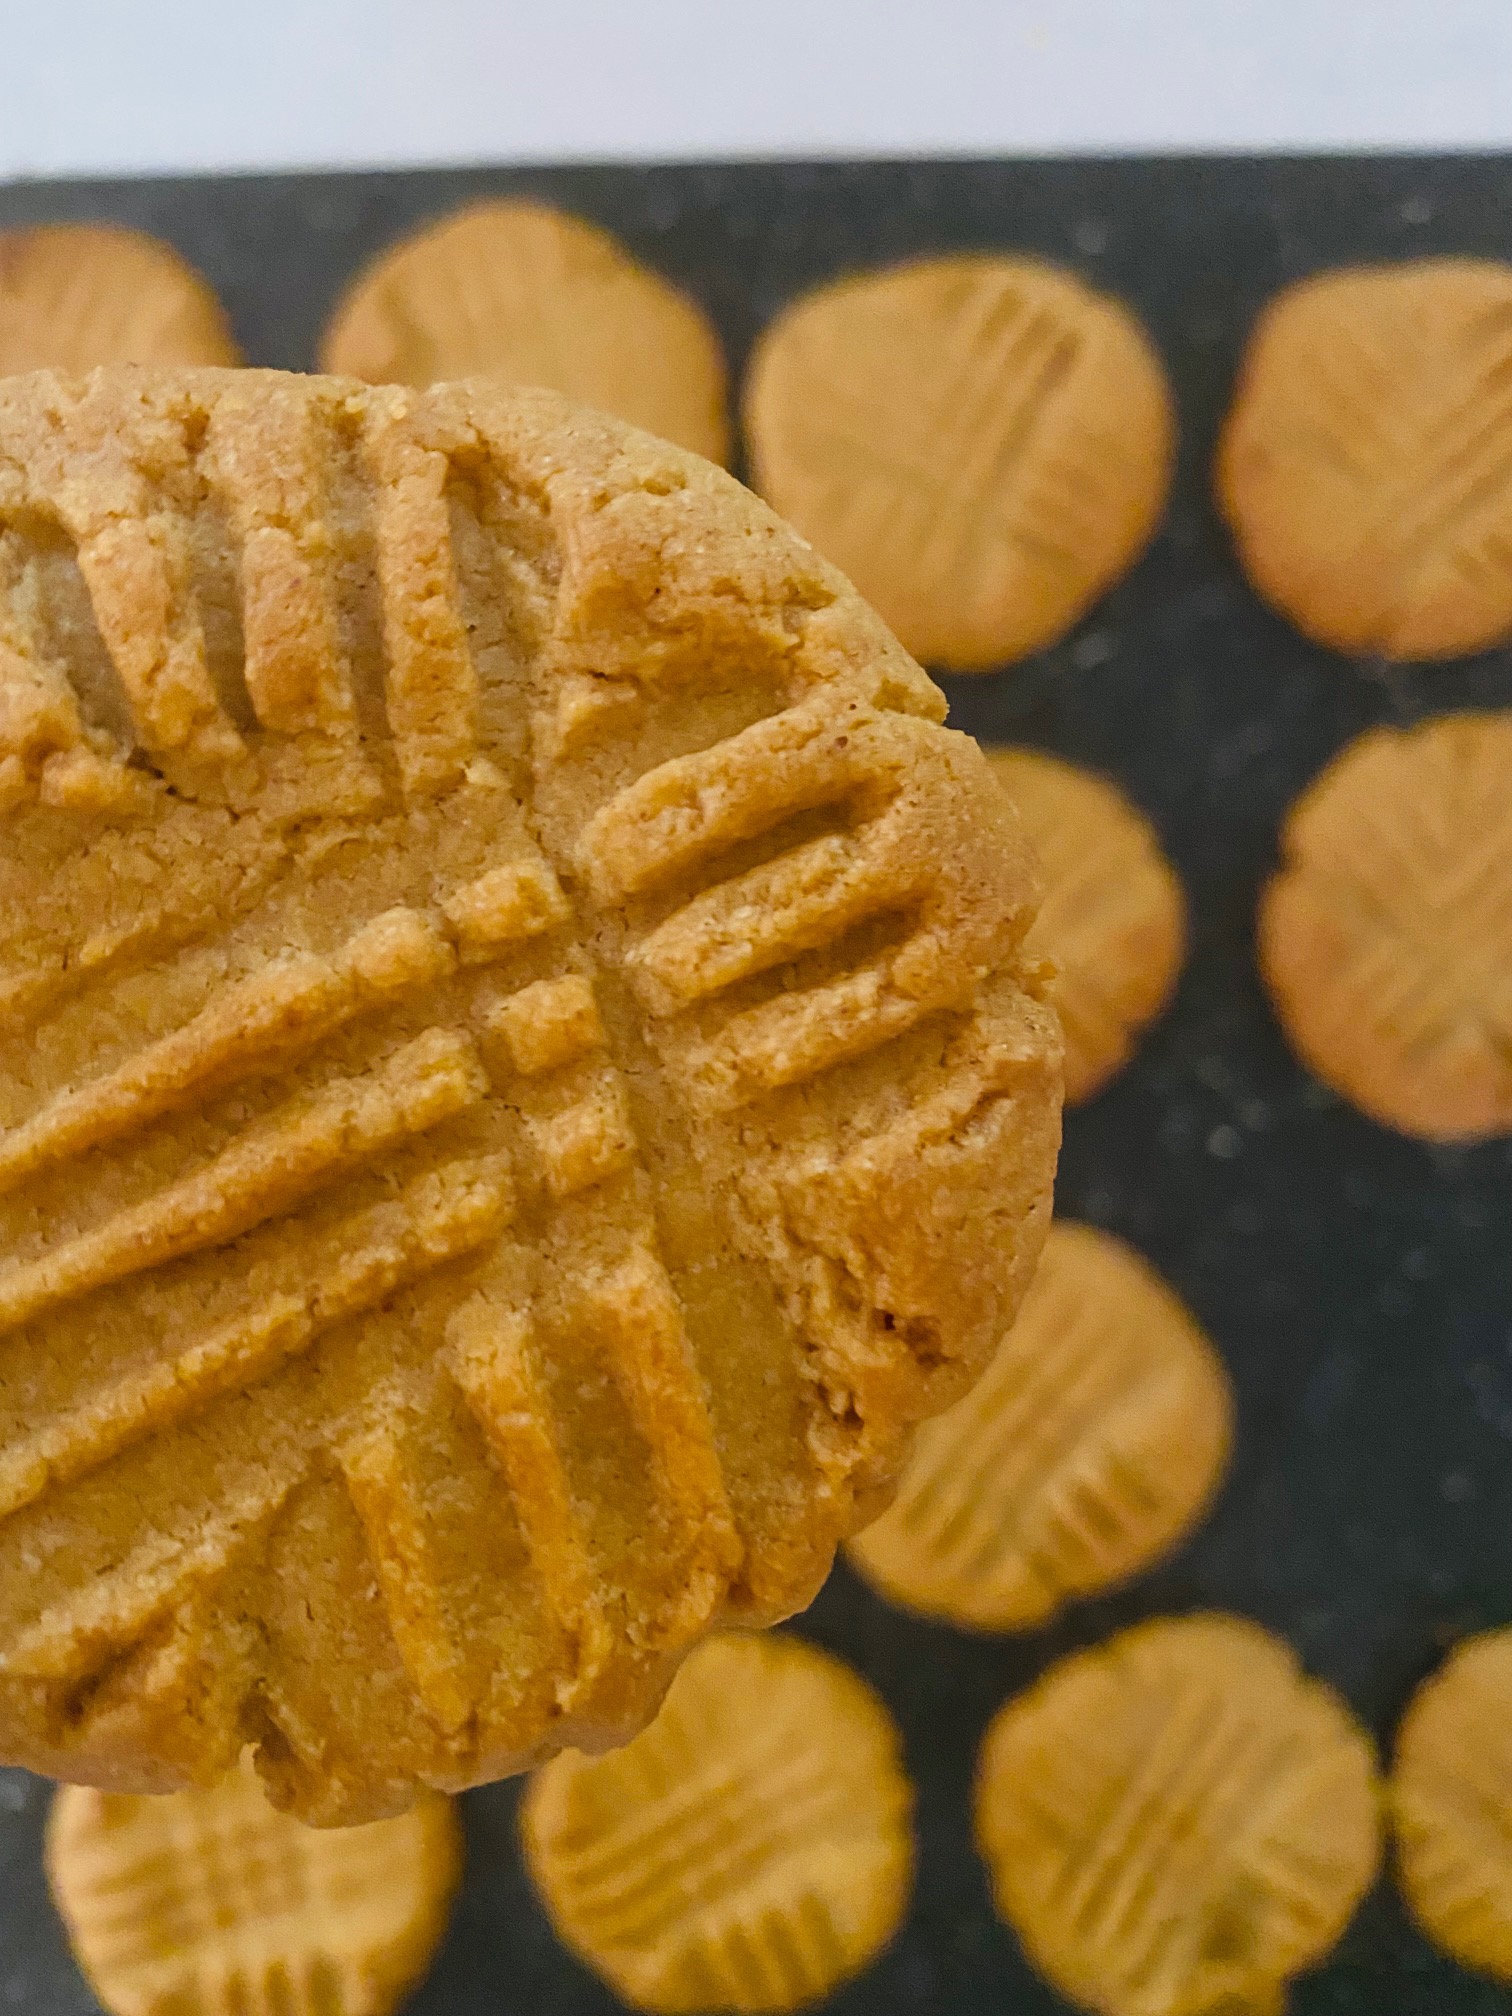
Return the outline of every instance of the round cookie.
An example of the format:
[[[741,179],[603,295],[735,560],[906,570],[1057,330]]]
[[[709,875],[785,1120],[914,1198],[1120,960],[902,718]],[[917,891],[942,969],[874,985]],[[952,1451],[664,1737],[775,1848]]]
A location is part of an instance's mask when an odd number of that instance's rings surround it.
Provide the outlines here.
[[[718,463],[728,460],[727,384],[718,336],[695,302],[636,260],[608,232],[542,204],[518,200],[482,202],[445,217],[380,255],[352,282],[333,313],[322,343],[322,369],[376,383],[428,384],[489,373],[510,384],[544,386],[645,429]]]
[[[1500,1630],[1465,1640],[1413,1696],[1398,1731],[1388,1792],[1395,1833],[1398,1878],[1409,1908],[1425,1934],[1465,1965],[1512,1982],[1512,1631]]]
[[[125,1792],[211,1781],[251,1738],[276,1801],[321,1821],[354,1820],[634,1733],[654,1709],[680,1656],[720,1620],[767,1622],[802,1608],[905,1459],[913,1423],[961,1397],[1014,1317],[1046,1227],[1059,1127],[1059,1032],[1024,944],[1038,893],[1026,843],[976,744],[939,726],[944,700],[843,581],[735,481],[697,458],[551,396],[481,381],[422,392],[272,372],[0,380],[0,1760]]]
[[[1040,649],[1062,635],[1143,550],[1162,515],[1174,454],[1174,410],[1162,367],[1142,327],[1122,305],[1054,267],[1028,259],[967,255],[927,259],[830,284],[789,305],[759,340],[745,385],[744,416],[756,487],[852,579],[915,656],[960,670],[981,670]]]
[[[1145,1261],[1121,1241],[1088,1226],[1057,1218],[1017,1322],[969,1396],[921,1430],[892,1507],[847,1545],[850,1558],[870,1584],[904,1607],[984,1630],[1038,1627],[1070,1598],[1095,1594],[1144,1568],[1188,1532],[1212,1498],[1231,1449],[1233,1401],[1223,1364],[1180,1301]]]
[[[101,2003],[116,2016],[216,2016],[227,2010],[277,2010],[281,2016],[385,2016],[423,1974],[444,1933],[462,1862],[461,1830],[448,1800],[427,1794],[408,1814],[351,1829],[311,1829],[270,1808],[248,1763],[215,1786],[154,1799],[73,1786],[60,1789],[49,1816],[45,1854],[49,1883],[76,1957]]]
[[[818,1999],[867,1965],[895,1934],[906,1909],[912,1875],[911,1788],[903,1770],[899,1735],[878,1695],[843,1663],[792,1636],[727,1635],[707,1641],[683,1666],[656,1721],[625,1749],[602,1757],[563,1754],[532,1778],[521,1807],[521,1833],[529,1872],[560,1936],[632,2006],[662,2012],[789,2010]]]
[[[1512,571],[1506,534],[1512,503],[1512,411],[1504,392],[1512,360],[1512,265],[1490,260],[1439,258],[1328,271],[1286,289],[1264,309],[1246,348],[1217,463],[1217,495],[1255,590],[1309,636],[1340,651],[1394,660],[1444,659],[1489,648],[1512,632]]]
[[[1139,1034],[1167,1005],[1184,959],[1187,910],[1182,888],[1151,824],[1115,785],[1100,776],[1034,749],[987,747],[988,761],[1015,803],[1041,863],[1046,892],[1029,943],[1056,965],[1054,995],[1066,1043],[1066,1097],[1069,1104],[1088,1100],[1127,1064]]]
[[[0,377],[46,368],[82,373],[98,366],[131,363],[162,366],[237,365],[241,360],[221,305],[205,279],[168,244],[137,231],[107,225],[63,223],[0,232]]]
[[[998,1908],[1034,1963],[1063,1995],[1102,2016],[1195,2016],[1237,2009],[1282,2012],[1289,1979],[1320,1961],[1340,1937],[1378,1866],[1381,1834],[1373,1748],[1367,1735],[1333,1691],[1303,1675],[1290,1648],[1247,1620],[1218,1614],[1148,1622],[1054,1665],[1032,1688],[1000,1709],[981,1746],[976,1789],[976,1830]]]
[[[1291,806],[1280,835],[1281,866],[1263,892],[1257,919],[1260,969],[1289,1039],[1310,1071],[1382,1125],[1425,1140],[1467,1143],[1512,1131],[1512,713],[1462,713],[1429,720],[1409,729],[1375,728],[1348,744]]]

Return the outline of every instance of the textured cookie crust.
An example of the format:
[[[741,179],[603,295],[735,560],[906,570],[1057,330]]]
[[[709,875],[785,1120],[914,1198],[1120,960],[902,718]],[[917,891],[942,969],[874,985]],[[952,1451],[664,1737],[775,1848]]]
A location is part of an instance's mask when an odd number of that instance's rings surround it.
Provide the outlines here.
[[[685,1649],[723,1616],[767,1622],[805,1604],[904,1459],[911,1423],[960,1397],[1011,1322],[1043,1237],[1059,1127],[1059,1034],[1021,949],[1037,890],[1013,815],[974,744],[937,726],[944,701],[849,588],[739,485],[705,463],[554,398],[480,383],[422,393],[274,373],[122,374],[0,383],[0,1316],[0,1758],[119,1791],[211,1781],[253,1739],[275,1799],[320,1820],[376,1817],[426,1783],[449,1789],[515,1771],[564,1744],[602,1746],[645,1721]]]
[[[1028,655],[1062,635],[1143,550],[1162,514],[1174,453],[1174,413],[1162,367],[1143,329],[1123,306],[1051,265],[982,255],[929,259],[822,287],[786,309],[760,338],[745,385],[744,416],[757,488],[855,582],[915,656],[965,671]]]
[[[1426,1935],[1466,1965],[1512,1982],[1512,1631],[1502,1630],[1465,1640],[1413,1697],[1397,1733],[1389,1791],[1400,1885],[1411,1911]]]
[[[999,1911],[1017,1932],[1029,1956],[1064,1995],[1103,2016],[1211,2016],[1234,2009],[1282,2016],[1288,1979],[1321,1960],[1339,1938],[1378,1868],[1381,1834],[1373,1748],[1367,1734],[1331,1690],[1302,1674],[1289,1648],[1246,1619],[1204,1615],[1146,1623],[1054,1666],[1025,1694],[1007,1703],[990,1726],[979,1757],[975,1824]]]
[[[1512,367],[1512,264],[1450,257],[1324,273],[1285,290],[1264,310],[1247,347],[1217,463],[1217,495],[1256,591],[1307,634],[1342,652],[1400,660],[1448,658],[1485,649],[1512,632],[1512,405],[1505,390]]]
[[[970,1395],[920,1430],[894,1504],[848,1545],[849,1556],[868,1581],[901,1606],[988,1630],[1025,1629],[1043,1623],[1067,1600],[1100,1592],[1148,1565],[1189,1530],[1212,1497],[1231,1449],[1233,1401],[1223,1364],[1180,1300],[1139,1254],[1094,1227],[1056,1219],[1017,1322]]]
[[[214,1786],[159,1798],[107,1793],[78,1785],[60,1788],[49,1817],[45,1851],[49,1885],[77,1959],[102,2004],[119,2016],[220,2016],[231,2010],[295,2016],[384,2016],[423,1973],[443,1934],[462,1863],[461,1830],[449,1800],[428,1793],[406,1814],[353,1829],[313,1830],[270,1807],[249,1762]]]
[[[521,1836],[530,1873],[559,1934],[633,2006],[661,2012],[789,2010],[819,1999],[871,1961],[897,1930],[907,1905],[912,1871],[911,1788],[902,1767],[900,1738],[882,1701],[842,1662],[793,1637],[727,1634],[701,1645],[680,1672],[656,1721],[628,1747],[603,1758],[561,1755],[533,1777],[521,1806]]]
[[[526,201],[483,202],[442,219],[379,256],[350,286],[331,317],[322,345],[322,368],[375,383],[429,384],[487,373],[509,384],[545,386],[722,463],[729,455],[726,374],[718,336],[694,301],[638,262],[606,231],[546,206]]]
[[[1027,946],[1055,963],[1054,997],[1066,1043],[1066,1099],[1073,1104],[1093,1097],[1128,1063],[1140,1034],[1171,999],[1186,946],[1186,908],[1183,890],[1152,825],[1117,787],[1094,773],[1028,748],[988,748],[988,760],[1014,802],[1041,863],[1045,894]]]
[[[46,368],[82,373],[98,366],[130,363],[159,366],[236,365],[241,360],[219,301],[203,277],[169,245],[143,233],[107,225],[58,224],[0,233],[0,377]]]
[[[1296,801],[1281,830],[1282,865],[1263,893],[1258,920],[1260,968],[1291,1042],[1315,1075],[1381,1124],[1432,1142],[1476,1141],[1512,1131],[1512,713],[1462,713],[1431,720],[1410,729],[1374,728],[1347,746]]]

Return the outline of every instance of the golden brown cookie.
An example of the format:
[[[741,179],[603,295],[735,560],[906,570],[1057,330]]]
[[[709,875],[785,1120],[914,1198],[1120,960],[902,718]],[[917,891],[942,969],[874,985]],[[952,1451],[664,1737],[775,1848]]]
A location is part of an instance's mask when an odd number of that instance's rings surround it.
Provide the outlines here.
[[[487,373],[511,384],[544,386],[639,426],[719,463],[728,459],[727,385],[719,339],[699,306],[636,260],[608,232],[544,205],[518,200],[477,203],[434,223],[378,257],[351,283],[328,324],[322,347],[322,368],[375,383],[427,384]]]
[[[383,2016],[423,1974],[444,1932],[463,1857],[460,1830],[449,1801],[428,1793],[405,1815],[350,1829],[313,1830],[271,1808],[247,1762],[214,1787],[154,1798],[63,1786],[49,1816],[46,1850],[48,1880],[77,1959],[100,2002],[117,2016],[219,2016],[228,2011],[275,2011],[284,2016]]]
[[[602,1757],[561,1755],[532,1778],[520,1812],[527,1866],[559,1935],[632,2006],[662,2012],[789,2010],[819,1998],[869,1963],[895,1933],[906,1909],[912,1872],[911,1789],[902,1767],[899,1734],[874,1690],[840,1661],[791,1636],[726,1634],[705,1643],[684,1664],[656,1721],[625,1749]]]
[[[240,357],[220,303],[205,279],[168,244],[139,232],[109,225],[58,224],[0,232],[0,376],[47,368],[83,373],[97,366],[130,363],[170,366],[238,365]]]
[[[323,1820],[378,1817],[427,1783],[451,1790],[635,1731],[683,1652],[721,1618],[768,1621],[804,1605],[905,1457],[912,1423],[962,1394],[1013,1317],[1044,1233],[1058,1133],[1059,1037],[1024,942],[1037,891],[1015,818],[974,743],[938,726],[944,700],[843,581],[733,480],[696,458],[555,398],[480,382],[426,393],[261,372],[0,381],[0,1283],[0,1759],[122,1791],[212,1781],[253,1735],[276,1801]]]
[[[1066,1099],[1074,1104],[1092,1097],[1128,1062],[1140,1032],[1166,1007],[1186,951],[1186,911],[1182,887],[1149,821],[1110,781],[1040,751],[1024,748],[987,748],[988,760],[1017,807],[1042,866],[1046,892],[1029,943],[1057,967],[1054,994],[1066,1042]]]
[[[1426,1935],[1466,1965],[1512,1982],[1512,1631],[1500,1630],[1465,1640],[1413,1697],[1398,1731],[1389,1790],[1400,1884],[1410,1909]]]
[[[1381,1124],[1429,1141],[1473,1141],[1512,1131],[1512,713],[1462,713],[1425,722],[1410,729],[1376,728],[1349,744],[1294,803],[1281,830],[1281,867],[1263,892],[1258,919],[1260,968],[1292,1044],[1315,1075]]]
[[[1327,272],[1284,290],[1264,311],[1247,346],[1217,465],[1218,497],[1256,591],[1310,636],[1341,651],[1395,659],[1442,659],[1485,649],[1512,632],[1512,404],[1505,393],[1512,362],[1512,264],[1443,257]]]
[[[1189,1531],[1213,1495],[1231,1450],[1233,1402],[1223,1364],[1186,1309],[1149,1264],[1121,1241],[1090,1226],[1056,1219],[1019,1318],[970,1395],[921,1430],[892,1507],[847,1545],[851,1560],[881,1593],[908,1608],[990,1631],[1040,1625],[1070,1598],[1097,1593],[1145,1567]]]
[[[744,418],[757,488],[851,578],[916,656],[962,670],[982,669],[1033,652],[1058,638],[1139,555],[1161,517],[1172,467],[1175,417],[1162,367],[1142,327],[1119,302],[1038,261],[982,255],[932,258],[826,285],[786,308],[758,342],[744,392]]]
[[[1104,2016],[1199,2016],[1242,2010],[1281,2016],[1290,1978],[1320,1961],[1341,1935],[1379,1865],[1381,1832],[1373,1746],[1334,1692],[1302,1674],[1289,1647],[1246,1619],[1215,1614],[1152,1621],[1060,1662],[997,1714],[981,1747],[976,1792],[976,1830],[997,1906],[1035,1964],[1066,1997]]]

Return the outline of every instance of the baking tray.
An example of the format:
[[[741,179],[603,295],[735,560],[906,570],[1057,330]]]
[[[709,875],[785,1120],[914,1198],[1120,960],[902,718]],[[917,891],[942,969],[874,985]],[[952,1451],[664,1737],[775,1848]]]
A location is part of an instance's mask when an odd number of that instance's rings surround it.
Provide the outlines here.
[[[1336,749],[1368,725],[1462,706],[1512,703],[1512,652],[1412,670],[1346,662],[1308,644],[1260,606],[1243,583],[1209,500],[1210,455],[1244,335],[1261,303],[1287,280],[1338,262],[1436,252],[1512,251],[1512,157],[889,162],[462,170],[16,185],[0,189],[0,224],[100,216],[170,238],[217,286],[251,362],[308,368],[328,309],[353,269],[402,231],[471,197],[528,191],[600,221],[700,299],[720,326],[736,381],[754,335],[789,296],[848,268],[951,247],[1023,248],[1063,262],[1126,298],[1151,327],[1177,390],[1183,447],[1169,515],[1148,557],[1061,645],[1001,675],[946,680],[955,723],[985,738],[1027,740],[1112,773],[1155,820],[1190,895],[1193,946],[1174,1006],[1112,1089],[1067,1117],[1059,1206],[1127,1236],[1167,1273],[1220,1346],[1238,1391],[1239,1434],[1232,1474],[1211,1519],[1174,1561],[1112,1598],[1076,1607],[1050,1630],[1014,1639],[983,1639],[904,1618],[839,1568],[799,1627],[864,1670],[900,1720],[918,1793],[919,1879],[908,1926],[887,1955],[827,2005],[838,2016],[1063,2009],[994,1917],[970,1838],[968,1795],[975,1746],[993,1709],[1058,1655],[1146,1615],[1212,1605],[1236,1608],[1283,1634],[1386,1738],[1412,1688],[1460,1634],[1512,1619],[1512,1147],[1436,1151],[1384,1133],[1310,1082],[1286,1049],[1255,978],[1252,915],[1285,806]],[[446,1948],[410,2006],[414,2016],[610,2012],[616,2002],[558,1946],[525,1884],[514,1845],[516,1788],[502,1785],[463,1800],[470,1850],[465,1885]],[[1482,2016],[1512,2008],[1512,1997],[1434,1955],[1381,1884],[1329,1964],[1295,1990],[1299,2016]],[[21,1772],[0,1773],[0,2003],[48,2016],[93,2009],[46,1903],[37,1847],[48,1791]]]

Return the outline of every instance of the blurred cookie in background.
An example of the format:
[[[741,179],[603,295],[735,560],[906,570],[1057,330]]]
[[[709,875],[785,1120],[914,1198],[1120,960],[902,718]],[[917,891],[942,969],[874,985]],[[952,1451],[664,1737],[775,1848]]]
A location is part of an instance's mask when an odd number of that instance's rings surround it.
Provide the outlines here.
[[[789,2010],[819,1998],[867,1965],[896,1933],[906,1909],[912,1878],[912,1790],[902,1766],[900,1737],[880,1697],[845,1664],[794,1636],[729,1634],[713,1637],[686,1660],[655,1723],[624,1748],[599,1757],[566,1752],[535,1773],[521,1806],[521,1830],[527,1868],[563,1941],[633,2006],[662,2012]]]
[[[1467,1966],[1512,1983],[1512,1630],[1502,1629],[1464,1640],[1413,1696],[1397,1733],[1389,1790],[1399,1883],[1409,1908],[1425,1935]]]
[[[1095,1594],[1147,1567],[1189,1531],[1210,1502],[1228,1462],[1233,1436],[1233,1399],[1222,1362],[1185,1307],[1143,1258],[1119,1240],[1088,1225],[1055,1219],[1024,1306],[987,1371],[965,1400],[921,1428],[895,1501],[883,1516],[848,1543],[848,1556],[869,1584],[901,1606],[972,1628],[1003,1631],[1039,1627],[1070,1599]]]
[[[64,223],[0,232],[0,376],[48,368],[80,375],[100,365],[135,363],[155,365],[238,365],[242,361],[220,302],[204,278],[169,245],[143,233],[110,225]]]
[[[957,670],[981,670],[1027,655],[1062,636],[1143,550],[1162,515],[1172,470],[1176,421],[1164,370],[1144,329],[1124,306],[1048,263],[983,254],[930,258],[828,284],[790,304],[763,333],[753,356],[742,402],[756,488],[854,582],[914,656]]]
[[[1026,946],[1053,960],[1058,972],[1052,992],[1065,1035],[1066,1101],[1080,1103],[1101,1090],[1129,1061],[1141,1031],[1167,1006],[1181,968],[1186,947],[1186,906],[1182,887],[1152,824],[1112,781],[1029,747],[985,747],[987,758],[1015,804],[1042,864],[1045,895]]]
[[[1260,969],[1285,1032],[1307,1068],[1344,1098],[1385,1127],[1431,1142],[1475,1142],[1512,1132],[1512,712],[1466,712],[1427,720],[1409,728],[1377,727],[1349,742],[1293,804],[1280,831],[1280,866],[1262,894],[1257,924]]]
[[[976,1789],[976,1829],[998,1911],[1017,1934],[1029,1958],[1064,1996],[1101,2016],[1208,2016],[1231,2011],[1282,2012],[1290,1979],[1321,1961],[1339,1939],[1377,1871],[1381,1846],[1379,1799],[1372,1741],[1338,1695],[1303,1673],[1290,1647],[1246,1619],[1213,1614],[1150,1621],[1061,1661],[998,1712],[981,1746]]]
[[[321,352],[321,369],[375,383],[428,384],[486,374],[510,383],[546,386],[721,463],[729,454],[726,373],[717,334],[698,305],[636,259],[607,231],[543,204],[513,200],[479,203],[441,219],[381,254],[350,284],[327,325]]]
[[[1267,305],[1250,336],[1217,460],[1217,493],[1256,592],[1310,637],[1341,652],[1395,660],[1438,660],[1487,649],[1512,631],[1512,265],[1490,259],[1436,258],[1326,271],[1287,288]]]
[[[64,1785],[55,1797],[46,1834],[46,1874],[76,1957],[101,2003],[116,2016],[223,2016],[230,2012],[276,2012],[276,2016],[385,2016],[425,1972],[444,1933],[463,1861],[460,1829],[450,1801],[429,1792],[402,1816],[345,1829],[312,1829],[270,1806],[247,1760],[215,1788],[144,1797]]]

